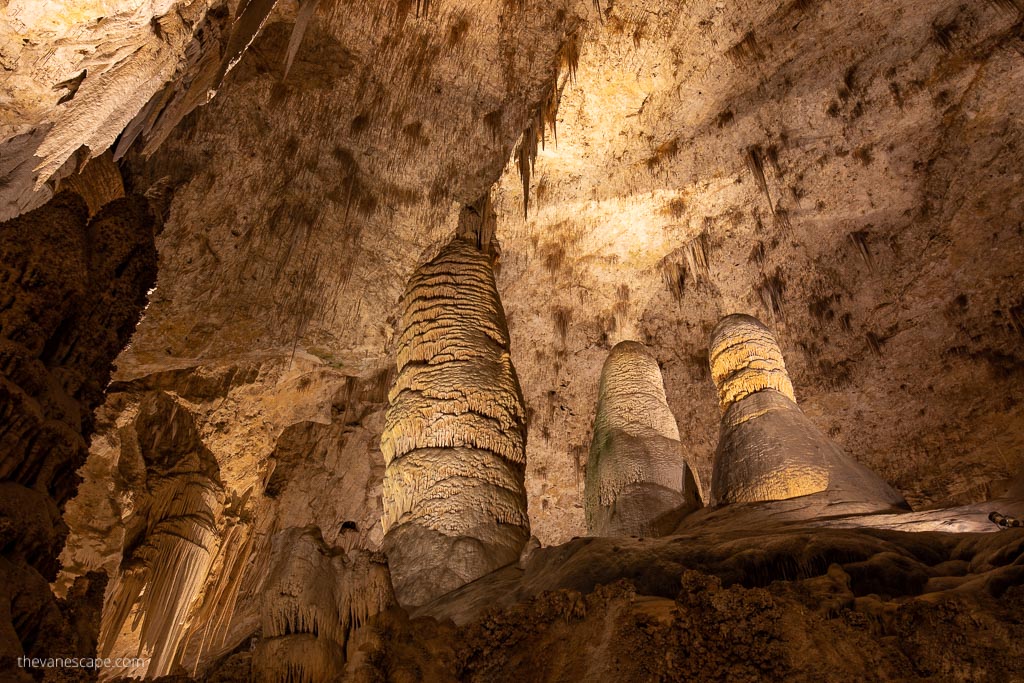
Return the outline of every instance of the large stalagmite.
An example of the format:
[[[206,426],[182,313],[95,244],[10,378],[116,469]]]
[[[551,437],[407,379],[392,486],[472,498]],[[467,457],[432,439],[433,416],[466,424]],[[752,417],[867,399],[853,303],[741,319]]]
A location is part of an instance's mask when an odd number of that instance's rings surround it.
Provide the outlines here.
[[[660,368],[657,361],[644,345],[634,341],[623,341],[611,350],[602,370],[592,445],[587,465],[585,507],[588,531],[593,535],[604,536],[620,535],[659,536],[670,532],[684,514],[702,506],[700,488],[695,474],[683,457],[677,423],[668,405]]]
[[[387,466],[383,486],[385,543],[397,597],[404,604],[421,604],[516,560],[529,535],[524,482],[525,458],[525,415],[519,383],[511,363],[507,325],[495,283],[491,258],[470,241],[457,238],[441,250],[439,255],[414,273],[405,292],[397,355],[398,376],[389,396],[390,406],[381,445]]]
[[[751,316],[735,314],[723,318],[712,333],[709,354],[712,378],[717,388],[722,415],[720,439],[716,453],[712,478],[712,499],[718,504],[779,500],[826,492],[830,503],[850,504],[866,508],[907,505],[902,497],[879,477],[844,453],[806,417],[796,403],[793,388],[778,344],[771,332],[759,321]]]

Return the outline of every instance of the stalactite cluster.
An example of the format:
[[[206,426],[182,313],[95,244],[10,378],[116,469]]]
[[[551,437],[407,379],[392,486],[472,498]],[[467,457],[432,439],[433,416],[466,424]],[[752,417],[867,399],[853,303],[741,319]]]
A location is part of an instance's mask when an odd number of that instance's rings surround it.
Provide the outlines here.
[[[108,598],[100,638],[100,651],[103,657],[113,656],[130,616],[136,615],[128,630],[137,633],[140,654],[151,658],[145,674],[152,677],[167,675],[179,660],[182,640],[188,634],[193,610],[197,607],[222,541],[222,533],[218,525],[223,509],[223,489],[219,481],[218,466],[211,453],[202,446],[191,417],[165,393],[149,395],[140,408],[134,426],[139,449],[147,468],[148,504],[130,521],[124,557]]]
[[[402,305],[403,311],[397,354],[398,375],[389,395],[390,405],[381,444],[387,467],[383,484],[385,541],[399,601],[418,605],[515,560],[529,535],[524,485],[525,451],[525,414],[519,385],[510,359],[508,332],[489,257],[467,241],[455,239],[411,277]]]
[[[618,344],[611,350],[602,370],[592,445],[587,465],[585,507],[588,530],[593,535],[612,536],[617,535],[660,536],[673,530],[681,517],[702,505],[700,488],[695,474],[683,456],[676,420],[668,405],[661,373],[657,361],[645,346],[636,342],[626,341]]]
[[[199,646],[194,659],[197,665],[208,648],[223,647],[232,621],[243,581],[247,578],[255,539],[254,529],[250,521],[236,520],[221,533],[222,540],[219,545],[219,571],[216,571],[217,559],[213,563],[216,574],[212,584],[208,587],[183,639],[187,641],[193,634],[199,633]]]
[[[875,474],[845,454],[807,418],[796,404],[792,384],[785,366],[781,350],[770,330],[752,316],[730,315],[722,320],[712,333],[709,353],[711,374],[718,390],[722,415],[720,439],[715,457],[712,479],[712,499],[718,504],[788,499],[823,492],[844,503],[880,508],[906,505],[901,496]]]
[[[194,470],[182,473],[160,484],[155,493],[144,543],[123,566],[114,588],[101,633],[101,654],[111,656],[120,631],[135,607],[142,616],[139,637],[141,650],[152,658],[146,674],[155,677],[168,674],[177,660],[178,647],[187,631],[186,622],[190,609],[205,585],[220,539],[215,522],[215,512],[218,508],[219,488],[203,473]]]
[[[559,51],[556,70],[550,90],[536,107],[522,135],[513,156],[516,162],[522,186],[524,219],[528,214],[531,177],[535,169],[535,164],[538,151],[546,146],[546,132],[549,127],[557,145],[557,114],[562,92],[567,82],[574,81],[580,57],[581,39],[579,32],[572,32],[564,40]],[[560,85],[559,76],[564,69],[566,73],[566,78]]]
[[[325,544],[318,527],[288,529],[277,534],[272,542],[271,557],[275,559],[262,590],[261,637],[253,656],[253,672],[256,680],[268,683],[325,683],[339,679],[346,660],[346,647],[352,634],[372,616],[393,605],[394,599],[386,561],[380,554],[359,550],[346,554],[343,550],[330,548]]]

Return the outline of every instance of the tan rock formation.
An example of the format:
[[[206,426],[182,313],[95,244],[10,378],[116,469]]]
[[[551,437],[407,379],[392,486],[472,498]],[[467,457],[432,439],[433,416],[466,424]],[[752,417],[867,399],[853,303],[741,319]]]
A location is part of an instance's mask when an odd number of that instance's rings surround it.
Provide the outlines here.
[[[529,536],[524,480],[526,428],[521,393],[510,357],[507,326],[493,274],[491,258],[467,241],[456,238],[413,274],[402,304],[403,311],[397,352],[398,374],[389,396],[390,405],[381,444],[387,466],[384,478],[384,547],[387,552],[398,599],[404,604],[419,605],[516,560]]]
[[[844,453],[804,415],[796,403],[792,385],[779,346],[771,332],[759,321],[751,316],[735,314],[723,319],[712,333],[709,354],[712,377],[717,388],[722,415],[721,432],[712,479],[712,498],[716,504],[740,503],[789,499],[827,491],[837,503],[870,506],[906,506],[904,499],[879,477]]]
[[[224,494],[216,461],[202,444],[191,416],[166,394],[153,394],[143,403],[133,426],[140,454],[145,465],[148,494],[143,505],[129,521],[124,546],[125,550],[104,611],[104,620],[100,638],[100,655],[112,658],[119,640],[136,631],[140,654],[144,652],[149,661],[144,673],[151,678],[167,675],[180,660],[180,645],[188,630],[190,614],[205,587],[223,538],[217,524],[222,518]]]
[[[185,581],[168,612],[186,615],[171,674],[176,679],[248,681],[262,629],[263,590],[279,559],[272,541],[282,529],[318,527],[328,548],[380,548],[386,387],[394,383],[398,300],[414,267],[430,260],[453,232],[493,256],[494,224],[459,222],[459,208],[493,187],[491,209],[500,214],[501,268],[495,270],[530,429],[525,484],[532,540],[518,561],[446,597],[434,614],[474,614],[460,628],[390,610],[344,654],[356,680],[481,678],[762,679],[1021,679],[1019,529],[999,530],[989,513],[1019,520],[1024,448],[1024,203],[1019,166],[1024,134],[1021,2],[878,2],[591,0],[278,0],[9,0],[0,4],[0,218],[21,214],[67,188],[87,199],[70,222],[80,227],[144,193],[159,216],[160,282],[110,385],[106,370],[138,314],[135,296],[79,264],[140,246],[148,231],[114,230],[120,239],[91,253],[36,220],[1,226],[0,297],[0,338],[7,339],[14,310],[16,341],[0,354],[0,463],[16,462],[16,472],[0,468],[0,616],[2,653],[94,653],[103,580],[138,548],[163,477],[136,449],[138,410],[152,400],[172,400],[216,463],[223,494],[192,478],[182,485],[215,514],[217,543],[202,590]],[[617,341],[638,339],[654,352],[690,465],[709,483],[721,420],[706,353],[710,330],[729,311],[747,311],[772,324],[806,418],[920,509],[840,517],[833,489],[770,503],[737,503],[688,515],[673,538],[568,540],[585,533],[585,469],[602,364]],[[465,446],[466,465],[502,482],[509,469]],[[137,654],[141,629],[121,633],[114,655]],[[260,662],[307,647],[271,638]],[[789,392],[778,382],[737,401],[742,406]],[[65,524],[70,531],[52,596],[48,589]],[[447,461],[422,448],[416,476]],[[31,243],[38,257],[25,269],[12,244]],[[69,205],[59,196],[41,211],[61,222]],[[443,398],[459,410],[482,405],[475,395]],[[119,262],[111,280],[128,284],[139,272]],[[430,372],[411,378],[407,394],[438,381]],[[195,539],[209,530],[170,516]],[[623,578],[638,591],[594,588]],[[304,634],[311,659],[327,651]],[[805,525],[780,533],[780,516]]]
[[[255,680],[268,683],[287,683],[293,681],[324,683],[337,680],[343,671],[347,656],[346,649],[352,634],[373,616],[394,605],[394,598],[386,561],[381,554],[358,550],[348,554],[342,549],[328,547],[316,526],[300,529],[288,529],[276,535],[272,543],[273,566],[269,570],[263,592],[261,615],[261,638],[253,654],[253,672]]]
[[[198,71],[192,63],[200,54],[213,55],[219,63],[220,45],[216,27],[231,3],[224,0],[91,0],[70,2],[66,0],[13,0],[0,7],[0,56],[7,76],[0,91],[6,105],[0,120],[0,147],[5,151],[5,173],[12,174],[0,193],[0,219],[5,219],[42,204],[52,195],[46,181],[61,178],[110,148],[124,129],[149,102],[147,114],[154,122],[175,92],[173,87],[154,108],[152,101],[169,82],[195,81]],[[195,83],[192,107],[206,102],[215,83]],[[190,110],[185,108],[174,122]]]
[[[674,529],[682,516],[702,506],[702,494],[699,482],[683,454],[678,427],[667,402],[660,369],[656,360],[645,345],[625,340],[613,347],[602,369],[593,439],[587,465],[585,499],[588,533],[600,536],[661,536]]]

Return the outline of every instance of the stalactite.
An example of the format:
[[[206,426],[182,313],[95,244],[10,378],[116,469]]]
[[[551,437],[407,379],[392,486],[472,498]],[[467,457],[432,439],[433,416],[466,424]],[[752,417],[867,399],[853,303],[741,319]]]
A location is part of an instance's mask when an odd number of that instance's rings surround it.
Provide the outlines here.
[[[549,126],[557,145],[557,114],[564,82],[560,86],[559,79],[562,70],[566,70],[568,79],[574,83],[580,55],[580,33],[576,30],[565,38],[559,51],[556,71],[552,83],[552,87],[546,96],[537,106],[522,135],[513,155],[519,172],[523,193],[524,218],[528,216],[530,179],[534,171],[537,153],[546,146],[546,131]]]
[[[659,536],[674,530],[681,516],[702,506],[702,496],[696,476],[683,456],[676,420],[668,405],[660,369],[656,360],[643,344],[625,340],[611,350],[602,370],[592,444],[586,470],[585,507],[588,530],[592,535],[620,535]]]
[[[207,647],[219,647],[224,645],[242,583],[245,577],[253,547],[254,531],[251,523],[239,522],[230,526],[224,533],[219,552],[220,570],[213,585],[208,589],[191,625],[191,629],[186,639],[195,633],[201,632],[199,648],[195,655],[195,665],[198,665]]]
[[[754,146],[748,147],[745,153],[745,161],[748,169],[754,178],[756,183],[761,191],[765,196],[769,203],[770,210],[775,214],[775,207],[772,201],[765,176],[761,148],[755,144]]]
[[[398,374],[389,396],[390,405],[381,444],[387,466],[383,486],[385,543],[398,597],[405,604],[421,604],[516,559],[529,534],[524,485],[525,451],[525,413],[520,387],[510,360],[508,330],[495,284],[490,257],[477,249],[473,230],[464,230],[464,239],[454,239],[435,259],[415,271],[406,290],[397,354]],[[463,213],[479,213],[469,206]]]
[[[261,638],[253,655],[253,672],[255,680],[270,683],[325,683],[339,679],[346,656],[346,646],[352,634],[373,616],[395,604],[386,560],[380,554],[361,550],[346,554],[343,550],[326,546],[318,527],[286,529],[273,537],[271,556],[276,560],[270,568],[262,590],[261,619]]]
[[[168,674],[176,661],[179,646],[185,634],[188,612],[204,587],[220,540],[215,521],[221,488],[197,469],[183,472],[163,480],[154,493],[143,544],[135,550],[120,572],[105,610],[100,640],[101,654],[109,656],[133,607],[139,604],[132,630],[139,628],[140,657],[145,652],[151,659],[146,675],[155,677]]]
[[[688,269],[695,281],[706,281],[710,280],[710,268],[708,254],[710,241],[708,232],[704,230],[696,237],[691,240],[685,245],[684,252]]]
[[[115,142],[122,131],[176,74],[177,67],[206,15],[209,3],[189,3],[157,16],[147,17],[147,12],[142,10],[116,20],[120,25],[106,41],[74,44],[90,33],[84,25],[74,26],[68,38],[67,52],[81,55],[73,63],[86,74],[71,97],[57,109],[56,119],[34,153],[37,173],[34,186],[37,191],[57,174],[68,159],[81,149],[94,157],[103,153]],[[33,66],[26,75],[44,78],[49,67],[33,74]],[[49,57],[33,61],[41,65],[51,61]],[[154,32],[159,39],[151,39]]]
[[[214,89],[218,89],[225,76],[240,60],[243,54],[254,41],[268,20],[277,0],[242,0],[238,8],[225,51],[215,82]]]
[[[730,315],[722,320],[712,334],[709,353],[711,376],[717,388],[722,415],[720,439],[716,453],[712,478],[712,498],[715,504],[788,499],[823,492],[836,504],[860,506],[859,510],[906,506],[902,497],[875,474],[845,454],[806,417],[797,405],[780,347],[771,332],[754,317],[743,315]]]
[[[283,79],[287,79],[287,77],[306,31],[319,3],[319,0],[300,0],[299,9],[289,42],[286,56]]]

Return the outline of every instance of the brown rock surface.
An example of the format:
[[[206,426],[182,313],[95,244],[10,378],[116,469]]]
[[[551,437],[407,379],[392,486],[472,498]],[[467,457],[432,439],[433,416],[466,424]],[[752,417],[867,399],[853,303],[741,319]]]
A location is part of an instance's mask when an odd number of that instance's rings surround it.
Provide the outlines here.
[[[162,430],[137,418],[155,400],[189,424],[192,449],[216,463],[219,490],[209,504],[217,539],[206,577],[188,602],[176,673],[199,672],[217,661],[222,681],[250,670],[249,639],[260,630],[260,594],[277,533],[316,526],[330,552],[379,548],[385,391],[394,378],[398,301],[409,276],[457,232],[459,209],[495,187],[497,277],[528,418],[526,483],[531,531],[547,546],[584,533],[584,476],[602,364],[611,346],[624,339],[643,341],[659,362],[669,406],[700,480],[709,485],[720,417],[707,364],[707,335],[726,313],[752,313],[773,327],[806,417],[845,452],[889,482],[919,513],[878,524],[934,529],[928,508],[971,503],[970,526],[986,515],[1024,469],[1024,204],[1021,173],[1024,8],[1015,0],[985,2],[623,1],[254,1],[248,15],[232,0],[10,0],[1,6],[0,218],[0,269],[0,477],[14,502],[26,518],[3,526],[5,569],[33,600],[16,602],[40,629],[68,621],[43,586],[55,577],[64,523],[72,530],[55,588],[88,613],[99,584],[75,580],[101,568],[116,583],[162,476],[139,445]],[[622,677],[702,677],[754,677],[757,672],[731,661],[746,657],[764,676],[823,677],[804,653],[820,650],[848,676],[996,680],[1019,661],[1019,586],[1008,586],[997,601],[986,587],[936,598],[859,595],[853,561],[839,560],[844,578],[826,566],[777,586],[724,579],[709,565],[675,567],[651,602],[623,587],[555,593],[459,628],[392,615],[345,656],[368,676],[495,678],[498,664],[522,679],[537,662],[516,653],[551,650],[549,678],[587,670],[586,653]],[[86,205],[57,186],[109,147],[126,170],[126,193],[88,221]],[[144,318],[126,349],[153,273],[153,253],[126,226],[147,222],[141,192],[159,212],[160,272]],[[894,582],[956,578],[954,564],[935,574],[897,563]],[[847,596],[823,616],[806,592]],[[713,614],[734,650],[713,639],[699,614]],[[642,648],[690,654],[655,662],[632,655]],[[637,553],[635,572],[656,571],[660,555]],[[134,655],[140,634],[128,632],[114,651]],[[952,558],[945,540],[927,535],[921,543]],[[78,495],[75,475],[96,426]],[[110,360],[122,347],[113,384],[107,387]],[[609,571],[600,583],[637,577]]]
[[[154,281],[156,262],[152,219],[146,200],[136,195],[108,202],[91,220],[84,199],[66,191],[43,207],[0,225],[0,475],[0,675],[22,680],[28,675],[15,664],[18,657],[94,656],[105,574],[80,572],[65,601],[56,600],[49,586],[59,570],[58,556],[69,531],[60,514],[79,486],[77,469],[85,462],[94,425],[92,412],[101,402],[115,356],[127,342],[146,301],[146,292]]]

